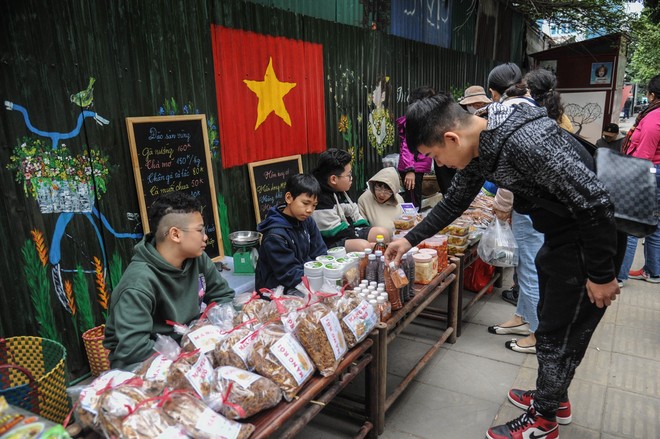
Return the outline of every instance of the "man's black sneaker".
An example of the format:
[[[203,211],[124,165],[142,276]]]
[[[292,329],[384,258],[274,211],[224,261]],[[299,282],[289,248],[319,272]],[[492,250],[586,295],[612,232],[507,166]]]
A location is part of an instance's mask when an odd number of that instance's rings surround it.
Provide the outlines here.
[[[546,418],[535,412],[534,408],[530,407],[527,411],[517,418],[504,424],[493,427],[488,430],[486,435],[488,439],[557,439],[559,430],[558,424],[554,418]]]
[[[510,303],[515,306],[517,305],[518,299],[519,294],[518,289],[514,288],[508,290],[502,291],[502,299],[507,302]]]

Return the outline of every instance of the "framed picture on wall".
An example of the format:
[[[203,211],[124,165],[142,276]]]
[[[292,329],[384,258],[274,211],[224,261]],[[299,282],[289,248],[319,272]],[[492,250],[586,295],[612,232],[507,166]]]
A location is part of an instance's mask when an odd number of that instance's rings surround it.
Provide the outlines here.
[[[591,73],[590,84],[607,85],[611,84],[612,62],[597,62],[591,64]]]
[[[539,62],[539,68],[547,70],[551,72],[556,75],[557,71],[557,60],[544,60]]]

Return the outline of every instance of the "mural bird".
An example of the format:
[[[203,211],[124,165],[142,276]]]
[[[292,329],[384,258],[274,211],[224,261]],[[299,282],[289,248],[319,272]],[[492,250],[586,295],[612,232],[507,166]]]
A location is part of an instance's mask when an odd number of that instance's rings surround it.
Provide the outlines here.
[[[90,77],[89,83],[88,87],[84,90],[78,92],[70,96],[70,101],[79,106],[83,108],[89,107],[92,103],[93,99],[93,85],[95,81],[95,77]]]

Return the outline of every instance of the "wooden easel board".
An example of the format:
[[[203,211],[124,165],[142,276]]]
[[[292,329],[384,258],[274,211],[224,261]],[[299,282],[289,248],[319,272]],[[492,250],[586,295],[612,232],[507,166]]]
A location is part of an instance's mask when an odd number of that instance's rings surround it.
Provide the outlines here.
[[[250,163],[248,165],[249,175],[253,202],[257,224],[262,221],[271,207],[284,203],[284,198],[286,182],[289,176],[303,172],[302,165],[301,155],[294,155],[285,157]]]
[[[140,117],[127,117],[126,121],[135,180],[143,228],[145,234],[150,231],[147,212],[154,199],[162,194],[178,191],[189,194],[200,200],[208,237],[206,252],[215,262],[224,257],[221,232],[219,225],[217,202],[205,115],[196,115]]]

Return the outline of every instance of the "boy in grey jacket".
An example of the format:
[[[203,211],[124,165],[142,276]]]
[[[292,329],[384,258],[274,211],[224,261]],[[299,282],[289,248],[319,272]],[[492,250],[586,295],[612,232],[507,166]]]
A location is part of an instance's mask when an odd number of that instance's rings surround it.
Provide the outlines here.
[[[466,113],[447,95],[439,95],[412,103],[407,112],[408,147],[430,156],[447,166],[459,169],[444,200],[435,206],[426,219],[401,239],[389,244],[386,255],[387,260],[398,260],[405,251],[449,224],[465,210],[486,179],[513,192],[516,211],[530,215],[535,229],[545,234],[545,241],[536,258],[540,291],[537,355],[539,364],[536,390],[527,391],[512,389],[507,397],[513,404],[527,410],[519,418],[488,430],[487,437],[491,439],[506,439],[526,437],[558,438],[558,416],[563,424],[570,422],[571,416],[567,390],[595,329],[606,309],[620,292],[615,278],[625,242],[617,234],[613,218],[613,208],[608,194],[593,172],[593,159],[581,146],[548,117],[545,109],[531,106],[506,106],[496,103],[490,105],[488,121]],[[543,200],[564,204],[571,216],[565,216],[546,209]]]

